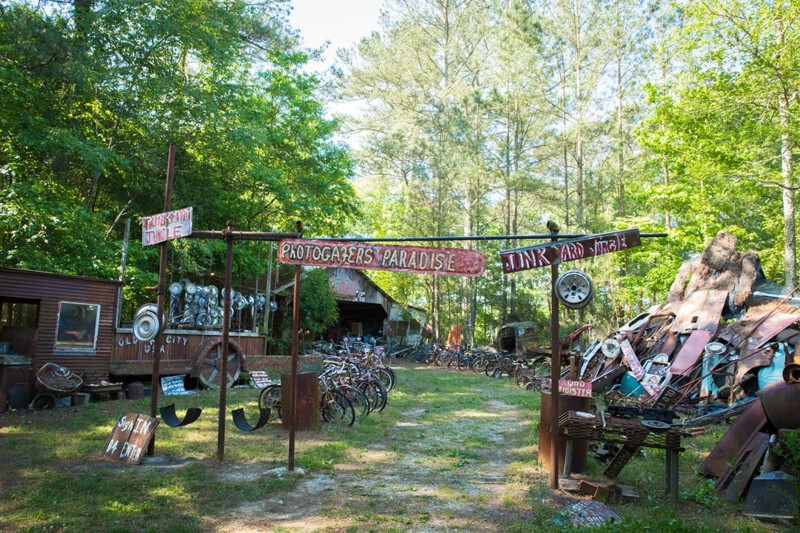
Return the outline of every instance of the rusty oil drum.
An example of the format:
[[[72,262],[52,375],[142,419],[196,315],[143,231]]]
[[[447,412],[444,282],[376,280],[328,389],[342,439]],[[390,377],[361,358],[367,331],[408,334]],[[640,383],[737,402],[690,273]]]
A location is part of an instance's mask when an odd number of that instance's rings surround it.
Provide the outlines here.
[[[538,462],[550,471],[552,462],[551,455],[551,433],[550,426],[552,414],[552,396],[549,390],[543,390],[542,394],[539,431]],[[585,440],[574,439],[573,458],[571,469],[572,473],[586,471],[589,442]],[[592,398],[582,398],[559,395],[559,415],[570,411],[590,411]],[[566,439],[562,436],[559,440],[558,465],[558,473],[564,472],[564,462]]]

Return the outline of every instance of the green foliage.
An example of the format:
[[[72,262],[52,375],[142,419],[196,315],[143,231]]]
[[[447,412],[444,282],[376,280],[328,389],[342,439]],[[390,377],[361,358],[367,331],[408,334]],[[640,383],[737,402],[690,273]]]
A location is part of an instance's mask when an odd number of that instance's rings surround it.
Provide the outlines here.
[[[302,279],[300,298],[300,329],[311,331],[312,336],[324,332],[326,328],[335,324],[339,318],[336,296],[330,285],[328,275],[324,269],[310,269]]]
[[[194,206],[194,228],[222,230],[228,220],[235,220],[237,230],[292,230],[296,220],[306,220],[307,232],[342,232],[359,210],[348,180],[354,172],[347,149],[332,140],[339,125],[325,116],[320,79],[302,70],[308,59],[285,22],[287,4],[193,0],[171,3],[167,10],[160,0],[64,3],[56,0],[36,3],[14,1],[0,6],[0,108],[5,110],[0,119],[0,194],[4,198],[0,219],[0,264],[116,278],[124,218],[132,217],[130,273],[156,272],[158,253],[137,253],[140,217],[162,211],[168,142],[177,142],[173,207]],[[206,274],[210,264],[221,264],[225,248],[214,244],[177,245],[174,264],[181,276]],[[241,246],[237,248],[238,271],[247,278],[263,271],[259,247]]]

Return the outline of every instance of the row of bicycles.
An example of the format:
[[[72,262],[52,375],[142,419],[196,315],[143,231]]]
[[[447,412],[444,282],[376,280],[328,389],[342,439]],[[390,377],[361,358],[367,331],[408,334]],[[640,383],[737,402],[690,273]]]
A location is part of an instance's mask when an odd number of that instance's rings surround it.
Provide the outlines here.
[[[325,422],[332,425],[351,426],[360,418],[383,410],[387,404],[389,392],[396,386],[396,375],[392,368],[385,363],[382,357],[367,347],[363,351],[337,355],[326,355],[323,360],[323,370],[318,376],[320,416]],[[267,385],[259,394],[259,408],[268,409],[278,417],[282,418],[281,405],[282,390],[280,383]]]
[[[525,358],[512,354],[497,352],[494,348],[486,347],[473,348],[456,346],[445,346],[436,342],[415,347],[410,353],[410,359],[415,362],[432,365],[453,370],[471,370],[476,373],[481,373],[493,378],[509,378],[521,387],[529,390],[540,389],[543,383],[549,376],[549,360],[545,354],[530,358]]]

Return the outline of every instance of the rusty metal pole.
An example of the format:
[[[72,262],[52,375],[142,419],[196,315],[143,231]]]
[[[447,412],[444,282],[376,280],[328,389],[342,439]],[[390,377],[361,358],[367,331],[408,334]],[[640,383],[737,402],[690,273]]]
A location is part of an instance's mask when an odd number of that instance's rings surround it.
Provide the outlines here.
[[[166,325],[162,323],[159,331],[155,338],[153,348],[153,357],[151,381],[150,417],[156,418],[158,410],[158,396],[160,384],[160,350],[163,343],[163,329]],[[157,318],[161,323],[164,313],[164,309],[166,289],[166,276],[168,249],[168,241],[161,242],[160,253],[159,278],[157,289]],[[169,146],[164,205],[164,212],[170,211],[171,207],[175,159],[176,145],[173,141]],[[148,446],[147,455],[152,456],[155,452],[155,443],[156,437],[155,432]]]
[[[223,318],[221,365],[221,378],[219,400],[218,431],[217,463],[224,462],[225,446],[225,429],[228,371],[229,343],[230,320],[232,299],[233,238],[234,221],[229,220],[223,237],[226,242],[226,267],[224,285]]]
[[[559,488],[558,475],[559,436],[558,434],[559,400],[560,356],[559,317],[559,303],[556,291],[559,262],[557,258],[551,265],[551,384],[551,409],[550,432],[551,441],[550,445],[551,455],[550,488],[555,491]],[[557,238],[557,229],[551,232],[551,240],[555,242]]]
[[[297,382],[299,347],[300,294],[301,274],[301,266],[296,264],[295,271],[293,298],[293,308],[291,366],[291,377],[290,381],[291,393],[291,406],[289,430],[289,447],[288,470],[294,472],[295,444],[295,439],[297,415],[297,407],[298,399]],[[297,227],[298,238],[302,236],[302,223],[298,220]]]

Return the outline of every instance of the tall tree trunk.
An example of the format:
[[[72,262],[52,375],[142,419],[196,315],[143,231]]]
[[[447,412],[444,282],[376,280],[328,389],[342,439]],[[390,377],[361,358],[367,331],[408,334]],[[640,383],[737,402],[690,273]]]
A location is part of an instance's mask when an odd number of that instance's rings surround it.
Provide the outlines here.
[[[781,168],[783,187],[782,191],[785,245],[784,249],[785,267],[785,286],[792,291],[797,287],[796,239],[795,218],[795,201],[792,154],[793,150],[793,143],[788,131],[789,121],[788,99],[785,92],[782,92],[780,98],[780,121],[782,129],[781,140]]]
[[[618,215],[623,218],[626,214],[625,206],[624,151],[623,124],[623,91],[622,68],[622,43],[620,39],[617,39],[616,46],[616,78],[617,92],[616,96],[617,118],[616,130],[617,136],[617,168],[618,190]],[[619,8],[619,0],[615,3],[618,20],[617,25],[621,24]]]

